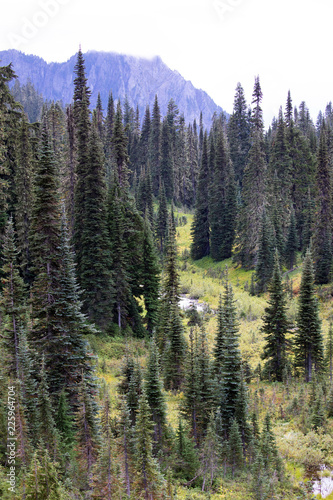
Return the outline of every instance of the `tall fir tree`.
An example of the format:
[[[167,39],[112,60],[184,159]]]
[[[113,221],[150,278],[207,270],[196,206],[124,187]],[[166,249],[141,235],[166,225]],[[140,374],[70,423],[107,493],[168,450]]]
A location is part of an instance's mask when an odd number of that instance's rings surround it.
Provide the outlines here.
[[[255,263],[256,254],[258,250],[259,236],[259,230],[263,211],[267,202],[266,187],[267,168],[263,129],[263,121],[261,105],[262,94],[259,77],[256,77],[254,87],[252,104],[254,104],[251,120],[251,144],[246,165],[244,170],[242,196],[242,204],[238,219],[237,237],[235,243],[235,260],[248,268],[252,268]]]
[[[297,367],[301,369],[304,374],[306,382],[310,382],[313,379],[314,373],[320,373],[323,368],[323,343],[319,315],[319,307],[315,293],[314,282],[314,274],[311,251],[309,249],[304,260],[300,289],[298,310],[297,319],[297,330],[294,341],[295,347],[295,363]]]
[[[139,405],[136,425],[135,428],[135,460],[136,470],[138,471],[137,480],[135,485],[138,495],[143,493],[145,500],[156,499],[161,498],[162,477],[156,459],[154,459],[152,449],[152,443],[153,425],[150,414],[150,408],[147,399],[146,393],[143,391],[139,401]]]
[[[267,359],[264,370],[271,380],[271,378],[281,382],[283,381],[283,376],[287,363],[287,356],[288,346],[286,337],[289,331],[290,327],[287,315],[287,309],[286,296],[283,287],[278,253],[276,252],[272,278],[268,288],[269,296],[268,305],[265,309],[263,320],[262,332],[265,334],[265,344],[262,359]]]
[[[195,212],[191,229],[192,240],[191,247],[191,256],[195,261],[210,254],[210,231],[208,197],[208,143],[207,133],[205,133],[203,139],[201,163],[198,180],[197,193]]]
[[[18,268],[14,226],[12,218],[10,218],[7,223],[5,230],[3,245],[3,258],[2,277],[3,286],[2,293],[0,297],[1,323],[1,342],[4,356],[7,359],[3,360],[6,375],[13,379],[20,379],[20,374],[19,343],[20,333],[26,326],[25,287]]]
[[[274,262],[274,253],[275,239],[271,222],[265,210],[263,210],[258,245],[258,249],[256,267],[255,271],[257,288],[256,289],[258,293],[265,292],[272,275]]]
[[[313,250],[315,266],[315,281],[319,284],[326,284],[330,281],[332,264],[332,185],[331,172],[327,148],[327,136],[325,123],[322,125],[318,151],[318,156],[316,178],[318,197],[317,203],[318,207],[318,211],[317,220],[314,231]]]
[[[90,321],[96,323],[100,328],[104,329],[110,324],[114,299],[113,294],[113,285],[111,273],[111,251],[108,238],[107,225],[106,188],[103,153],[96,127],[93,126],[90,136],[88,162],[86,169],[86,183],[84,211],[82,215],[84,224],[81,237],[80,260],[80,285],[83,290],[83,298],[84,310]]]

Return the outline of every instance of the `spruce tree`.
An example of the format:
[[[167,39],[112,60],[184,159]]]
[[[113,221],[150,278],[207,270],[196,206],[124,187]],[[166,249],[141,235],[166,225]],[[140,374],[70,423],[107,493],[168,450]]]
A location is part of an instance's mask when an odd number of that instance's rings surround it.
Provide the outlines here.
[[[279,256],[276,250],[275,255],[275,261],[273,271],[273,275],[268,288],[269,296],[268,305],[265,309],[263,320],[262,332],[265,334],[265,341],[264,351],[262,355],[262,359],[267,360],[264,369],[266,374],[269,374],[269,378],[275,379],[280,382],[283,380],[283,374],[287,364],[287,348],[288,348],[286,336],[290,328],[289,322],[287,316],[287,305],[286,296],[283,287],[279,261]]]
[[[191,255],[192,259],[197,260],[210,254],[210,231],[209,216],[208,199],[209,201],[208,192],[208,154],[207,133],[204,134],[203,142],[202,155],[198,181],[195,212],[191,229],[192,240],[191,247]]]
[[[37,407],[38,423],[38,435],[35,436],[34,440],[36,445],[37,438],[42,440],[46,448],[51,455],[55,457],[59,446],[59,436],[56,427],[54,415],[54,410],[51,401],[47,381],[45,367],[45,360],[43,355],[42,362],[39,376],[40,380],[38,387],[38,395],[36,407]]]
[[[123,123],[122,111],[120,101],[118,101],[114,120],[114,124],[112,136],[112,150],[119,184],[121,188],[127,187],[128,183],[128,163],[129,159],[128,154],[128,139],[125,133]]]
[[[173,159],[173,137],[172,133],[173,131],[167,117],[165,117],[162,124],[161,139],[161,149],[160,172],[160,183],[164,185],[165,192],[166,198],[170,202],[173,198],[174,192]]]
[[[314,275],[311,250],[308,250],[304,261],[300,289],[298,310],[297,319],[297,331],[295,337],[295,358],[296,366],[301,369],[304,374],[306,382],[310,382],[313,377],[313,372],[320,373],[323,368],[323,343],[319,315],[318,303],[315,295],[314,280]]]

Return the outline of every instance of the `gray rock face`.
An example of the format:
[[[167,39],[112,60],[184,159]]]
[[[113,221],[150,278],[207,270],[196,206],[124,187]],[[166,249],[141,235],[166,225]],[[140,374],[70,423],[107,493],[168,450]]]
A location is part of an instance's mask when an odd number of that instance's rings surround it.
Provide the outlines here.
[[[111,90],[115,100],[120,99],[122,103],[127,94],[129,104],[135,108],[138,104],[141,120],[144,114],[147,103],[152,111],[155,95],[157,94],[162,115],[166,115],[168,103],[172,97],[184,115],[186,123],[193,122],[194,118],[198,121],[202,110],[204,126],[210,128],[212,117],[215,112],[219,114],[223,110],[202,90],[196,89],[190,81],[186,81],[177,71],[173,71],[164,64],[160,57],[156,57],[151,60],[113,53],[91,51],[84,54],[86,73],[88,84],[92,92],[91,105],[95,106],[98,93],[100,92],[104,111],[107,107],[108,97]],[[65,63],[47,63],[42,58],[31,55],[26,55],[16,50],[0,51],[0,65],[12,64],[21,84],[25,84],[29,80],[43,97],[48,100],[62,101],[64,105],[71,102],[73,94],[74,68],[77,58],[75,54]]]

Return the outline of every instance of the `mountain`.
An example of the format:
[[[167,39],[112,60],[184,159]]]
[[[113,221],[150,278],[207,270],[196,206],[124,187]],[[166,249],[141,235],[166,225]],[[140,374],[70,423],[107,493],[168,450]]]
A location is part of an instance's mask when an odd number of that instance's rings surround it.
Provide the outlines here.
[[[90,51],[84,54],[88,84],[92,92],[91,104],[95,106],[98,93],[100,93],[104,110],[106,110],[110,91],[112,91],[114,99],[120,99],[122,103],[126,95],[131,106],[139,105],[140,117],[143,118],[147,103],[152,111],[155,95],[157,94],[162,115],[166,114],[169,100],[173,98],[179,109],[184,115],[187,124],[195,119],[198,121],[202,110],[204,126],[210,127],[213,114],[222,112],[222,108],[216,105],[206,92],[195,88],[190,81],[186,81],[177,71],[173,71],[158,57],[147,59],[107,52]],[[32,55],[28,55],[16,50],[0,51],[0,65],[12,64],[21,84],[25,84],[29,79],[38,92],[47,100],[62,101],[65,105],[72,101],[73,92],[74,68],[77,59],[77,55],[72,56],[67,62],[59,63],[47,63],[42,58]]]

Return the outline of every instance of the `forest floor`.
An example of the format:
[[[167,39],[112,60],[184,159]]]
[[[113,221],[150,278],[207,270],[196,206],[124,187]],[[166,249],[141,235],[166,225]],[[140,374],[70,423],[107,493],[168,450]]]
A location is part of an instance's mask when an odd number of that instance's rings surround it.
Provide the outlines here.
[[[287,384],[264,382],[254,375],[249,383],[250,401],[250,412],[256,407],[259,411],[259,423],[269,411],[272,419],[278,447],[289,478],[290,489],[284,493],[283,499],[313,498],[333,500],[333,482],[329,478],[331,470],[333,475],[333,420],[328,418],[325,426],[315,432],[311,427],[310,416],[313,401],[312,386],[301,381],[290,380]],[[204,305],[204,324],[207,332],[210,349],[213,347],[216,329],[216,312],[220,295],[227,275],[233,287],[239,323],[239,340],[243,361],[247,362],[253,372],[261,361],[260,357],[264,344],[264,336],[261,330],[261,320],[267,301],[267,296],[252,296],[248,293],[252,272],[234,266],[231,259],[215,263],[209,256],[194,262],[189,258],[191,222],[193,215],[176,210],[175,217],[181,225],[177,225],[177,241],[181,291],[187,297],[196,300]],[[89,340],[92,348],[98,357],[98,369],[101,385],[107,386],[113,401],[117,400],[116,387],[120,380],[121,368],[126,351],[131,352],[145,367],[148,345],[146,339],[128,339],[124,341],[124,337],[90,336]],[[210,494],[177,485],[177,500],[203,499],[220,500],[243,500],[252,496],[248,493],[249,473],[244,473],[234,478],[223,478],[215,484],[214,492]],[[288,309],[289,318],[294,323],[296,318],[298,294],[301,279],[302,259],[298,254],[295,269],[291,272],[284,272],[289,292]],[[326,339],[332,312],[331,288],[323,287],[318,290],[323,335]],[[182,399],[182,393],[176,395],[170,392],[165,393],[168,409],[168,419],[175,429],[178,423],[179,404]],[[187,313],[184,313],[185,334],[189,333]],[[323,496],[318,494],[321,486]],[[317,478],[317,491],[314,483]],[[332,492],[326,495],[331,486]],[[317,496],[311,496],[312,491]]]

